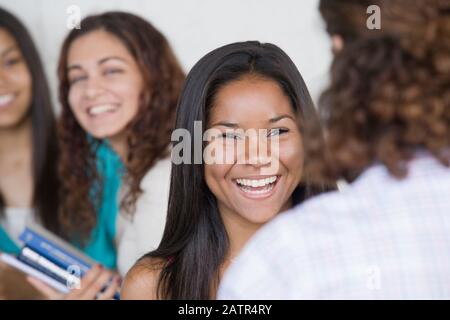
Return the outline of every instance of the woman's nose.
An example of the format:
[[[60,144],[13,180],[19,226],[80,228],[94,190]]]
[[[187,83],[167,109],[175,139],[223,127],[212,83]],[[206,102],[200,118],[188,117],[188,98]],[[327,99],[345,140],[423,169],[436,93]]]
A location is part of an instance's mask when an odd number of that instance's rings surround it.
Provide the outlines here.
[[[88,99],[93,99],[95,98],[103,92],[104,92],[104,89],[100,80],[95,77],[89,77],[91,78],[87,79],[85,84],[84,91],[84,96]]]

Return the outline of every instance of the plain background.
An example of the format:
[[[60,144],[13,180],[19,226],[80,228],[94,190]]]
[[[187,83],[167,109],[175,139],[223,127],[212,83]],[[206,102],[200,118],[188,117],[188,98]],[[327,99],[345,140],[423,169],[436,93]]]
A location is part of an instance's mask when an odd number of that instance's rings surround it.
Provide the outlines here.
[[[318,11],[318,0],[162,0],[0,0],[0,6],[17,15],[29,29],[40,52],[50,83],[53,98],[56,103],[57,87],[56,68],[60,47],[64,38],[69,31],[67,24],[68,17],[67,8],[72,5],[79,6],[82,16],[115,10],[131,12],[147,19],[164,34],[169,41],[186,72],[204,55],[219,46],[238,41],[255,40],[274,43],[283,49],[292,59],[300,71],[315,101],[327,82],[327,73],[331,59],[330,44]],[[58,110],[58,104],[54,103]]]

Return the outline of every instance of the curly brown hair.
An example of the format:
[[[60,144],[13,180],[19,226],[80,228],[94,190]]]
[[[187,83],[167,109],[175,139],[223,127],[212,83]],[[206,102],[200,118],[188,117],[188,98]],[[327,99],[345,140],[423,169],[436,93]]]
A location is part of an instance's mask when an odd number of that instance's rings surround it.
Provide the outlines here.
[[[368,33],[365,23],[357,27],[357,21],[362,21],[361,16],[366,17],[366,1],[349,0],[345,1],[322,0],[320,7],[323,16],[332,35],[339,30],[347,30],[347,35],[343,36],[345,43],[344,48],[335,55],[331,70],[331,83],[321,96],[319,105],[327,132],[327,146],[312,170],[326,178],[334,180],[340,178],[352,181],[365,169],[376,162],[384,164],[393,176],[400,178],[407,176],[407,163],[418,149],[427,150],[448,167],[450,159],[450,1],[428,0],[407,1],[403,0],[375,1],[370,3],[380,5],[382,17],[382,29]],[[345,6],[351,6],[353,15],[345,14]],[[354,27],[351,32],[346,29],[342,25]],[[360,8],[358,18],[356,8]]]
[[[59,86],[59,98],[62,105],[62,113],[59,125],[61,154],[59,172],[62,179],[61,204],[59,215],[66,237],[79,236],[86,237],[96,224],[96,216],[95,209],[101,198],[102,182],[96,168],[96,149],[101,141],[94,139],[88,139],[87,134],[77,121],[69,105],[68,98],[70,87],[67,70],[67,58],[70,47],[74,40],[92,31],[103,30],[117,37],[126,47],[135,59],[142,73],[144,88],[140,98],[139,114],[127,127],[128,154],[125,163],[126,169],[125,180],[128,190],[120,205],[129,213],[133,213],[136,201],[142,191],[140,187],[141,181],[149,169],[160,159],[168,156],[169,151],[170,137],[174,124],[176,105],[185,76],[168,42],[162,34],[147,21],[135,15],[123,12],[108,12],[102,14],[89,16],[81,21],[81,29],[73,29],[66,38],[62,47],[58,66]]]

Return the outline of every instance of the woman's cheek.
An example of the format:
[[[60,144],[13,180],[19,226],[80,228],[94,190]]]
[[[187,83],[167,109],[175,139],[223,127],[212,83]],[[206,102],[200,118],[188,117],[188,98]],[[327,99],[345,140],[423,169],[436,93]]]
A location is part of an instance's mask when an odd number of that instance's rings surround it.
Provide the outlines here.
[[[75,99],[77,95],[76,94],[76,90],[73,86],[69,89],[68,98],[68,102],[71,109],[73,110],[75,105],[76,105],[76,99]]]
[[[209,165],[205,165],[205,178],[207,186],[216,197],[221,198],[221,190],[220,185],[224,175],[224,171],[222,167],[222,165],[214,164],[207,164]]]
[[[228,143],[223,146],[223,155],[221,159],[223,159],[225,164],[231,165],[236,163],[239,155],[240,151],[239,149],[243,149],[239,147],[238,143],[234,142],[236,143]]]
[[[203,151],[203,160],[205,163],[210,165],[215,164],[232,164],[236,163],[237,156],[235,150],[235,145],[225,142],[220,139],[213,138],[205,147]]]
[[[292,170],[301,171],[303,167],[304,157],[303,147],[301,139],[291,139],[289,140],[280,142],[280,161],[289,169],[287,170]]]
[[[69,93],[68,98],[69,105],[71,110],[74,114],[78,121],[81,122],[83,117],[81,110],[80,103],[80,96],[79,91],[80,90],[75,87],[70,89]]]
[[[16,71],[18,72],[11,73],[11,78],[10,76],[11,81],[19,87],[26,89],[27,89],[32,86],[31,85],[31,77],[26,67],[21,67]]]

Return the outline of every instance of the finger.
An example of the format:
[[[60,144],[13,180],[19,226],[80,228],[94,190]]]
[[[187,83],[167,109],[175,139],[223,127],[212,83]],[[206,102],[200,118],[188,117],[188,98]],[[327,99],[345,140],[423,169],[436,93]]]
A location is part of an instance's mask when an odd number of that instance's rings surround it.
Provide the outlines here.
[[[102,266],[97,264],[92,267],[81,279],[78,288],[75,288],[69,291],[70,292],[66,295],[65,295],[64,299],[69,300],[76,300],[81,299],[84,293],[87,289],[96,279],[101,273],[103,268]]]
[[[33,277],[29,276],[27,276],[26,280],[37,290],[43,294],[47,299],[54,300],[62,299],[64,295],[60,293],[47,285],[41,281]]]
[[[79,298],[83,300],[91,300],[95,299],[97,295],[109,282],[112,277],[112,272],[111,272],[107,270],[103,270],[101,273],[88,287],[82,288],[81,293]]]
[[[118,290],[120,286],[120,278],[119,276],[115,276],[111,282],[111,283],[108,288],[104,292],[97,295],[97,300],[112,300],[115,294]]]

